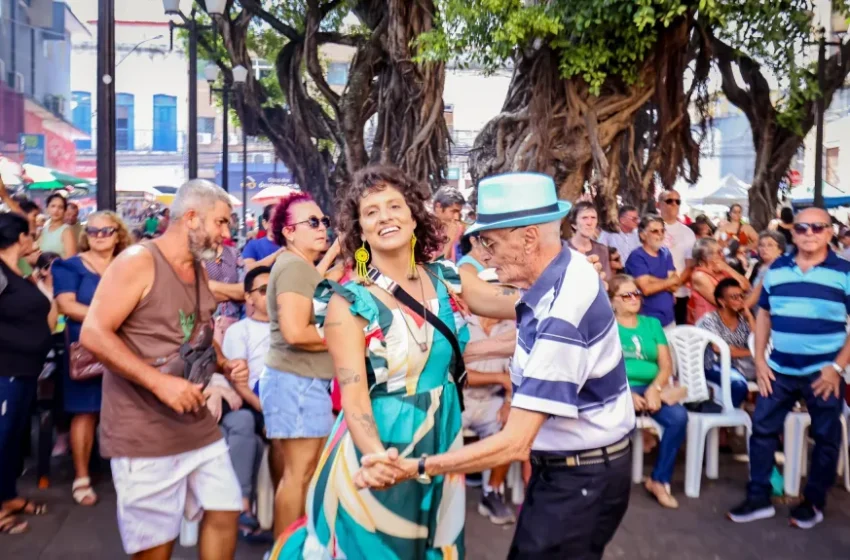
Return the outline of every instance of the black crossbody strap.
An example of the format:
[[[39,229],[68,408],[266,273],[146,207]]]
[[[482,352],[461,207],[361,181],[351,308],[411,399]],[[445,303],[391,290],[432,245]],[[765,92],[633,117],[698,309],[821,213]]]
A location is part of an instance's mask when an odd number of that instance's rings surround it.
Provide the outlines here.
[[[461,400],[461,406],[463,409],[462,389],[466,384],[466,377],[467,375],[462,353],[456,336],[448,326],[421,303],[414,298],[400,286],[396,285],[393,292],[394,296],[398,301],[422,316],[427,321],[447,339],[451,345],[456,359],[452,374],[455,383],[458,387]]]

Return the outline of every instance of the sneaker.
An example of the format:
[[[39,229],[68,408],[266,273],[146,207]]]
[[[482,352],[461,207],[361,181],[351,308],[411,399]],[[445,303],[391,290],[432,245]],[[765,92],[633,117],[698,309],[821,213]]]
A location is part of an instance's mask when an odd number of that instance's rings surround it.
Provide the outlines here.
[[[758,520],[771,518],[775,516],[776,512],[774,507],[769,501],[761,502],[753,501],[748,498],[744,502],[727,513],[727,517],[732,521],[738,523],[744,523]]]
[[[465,477],[466,486],[473,488],[478,488],[482,486],[482,473],[468,473]]]
[[[805,500],[791,510],[789,521],[791,525],[803,529],[811,529],[823,520],[823,513],[808,501]]]
[[[487,493],[483,493],[481,500],[478,506],[478,512],[483,516],[488,517],[491,522],[497,525],[502,525],[516,522],[516,517],[510,507],[506,505],[503,494],[495,491]]]

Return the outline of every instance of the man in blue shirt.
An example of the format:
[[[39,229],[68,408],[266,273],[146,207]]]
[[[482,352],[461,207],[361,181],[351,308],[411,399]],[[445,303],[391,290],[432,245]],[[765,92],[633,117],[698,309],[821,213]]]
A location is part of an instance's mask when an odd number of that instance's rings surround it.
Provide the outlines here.
[[[790,511],[790,524],[806,530],[822,521],[827,490],[834,484],[842,429],[840,422],[845,384],[841,376],[850,361],[850,342],[846,330],[847,315],[850,311],[850,262],[841,258],[828,248],[833,233],[829,214],[822,209],[810,208],[796,215],[792,236],[798,252],[778,257],[765,276],[761,293],[755,333],[755,361],[760,395],[753,418],[753,433],[750,440],[750,481],[747,487],[747,500],[727,514],[732,521],[745,522],[772,517],[776,512],[770,500],[770,475],[774,465],[774,456],[787,414],[799,399],[804,399],[811,418],[810,434],[815,441],[804,501]],[[765,353],[770,338],[774,344],[768,358]]]
[[[647,215],[641,219],[638,229],[642,245],[631,252],[625,266],[626,273],[633,276],[644,297],[641,314],[657,318],[665,328],[675,326],[675,301],[674,294],[681,284],[670,251],[664,246],[666,229],[663,219],[656,215]]]
[[[285,250],[275,242],[271,233],[271,221],[274,205],[270,205],[265,206],[261,220],[261,227],[267,232],[266,236],[249,241],[244,248],[242,255],[246,271],[248,271],[258,266],[263,266],[272,267],[279,253]]]

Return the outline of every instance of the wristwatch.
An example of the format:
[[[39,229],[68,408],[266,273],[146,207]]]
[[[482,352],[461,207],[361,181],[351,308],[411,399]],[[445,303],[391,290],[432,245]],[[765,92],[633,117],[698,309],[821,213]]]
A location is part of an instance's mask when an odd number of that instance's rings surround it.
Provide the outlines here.
[[[417,481],[421,483],[426,484],[431,482],[431,478],[426,472],[425,466],[427,455],[423,454],[420,458],[418,464],[418,472]]]
[[[841,367],[837,362],[833,362],[831,365],[839,375],[843,375],[844,371],[845,371],[845,367]]]

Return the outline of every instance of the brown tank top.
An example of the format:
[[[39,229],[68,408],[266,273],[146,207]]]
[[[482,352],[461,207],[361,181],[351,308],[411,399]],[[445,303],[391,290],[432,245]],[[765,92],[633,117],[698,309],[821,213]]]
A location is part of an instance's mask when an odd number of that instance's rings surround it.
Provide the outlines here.
[[[108,372],[103,377],[100,444],[102,455],[106,457],[164,457],[198,449],[213,443],[222,437],[217,424],[206,408],[195,414],[179,414],[157,399],[151,392],[119,375]],[[154,242],[141,244],[154,256],[154,282],[148,294],[143,298],[117,331],[117,335],[134,353],[147,362],[152,363],[157,359],[172,356],[193,333],[196,305],[195,284],[182,281]],[[203,276],[199,285],[200,301],[200,326],[210,322],[216,303]]]

